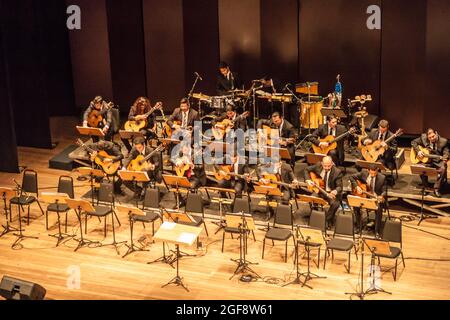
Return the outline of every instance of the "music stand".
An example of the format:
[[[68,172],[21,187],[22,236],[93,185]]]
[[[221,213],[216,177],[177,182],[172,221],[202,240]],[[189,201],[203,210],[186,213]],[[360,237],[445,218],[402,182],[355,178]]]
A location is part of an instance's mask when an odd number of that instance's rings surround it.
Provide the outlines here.
[[[196,222],[194,218],[188,213],[186,212],[182,212],[178,210],[172,210],[164,208],[163,209],[163,217],[167,218],[166,219],[166,220],[170,220],[175,223],[180,224],[188,225]],[[190,256],[194,257],[197,255],[193,254],[190,254],[180,251],[178,255],[172,261],[172,263],[176,261],[176,259],[181,258],[184,256]]]
[[[382,163],[378,162],[373,162],[361,160],[357,160],[355,164],[355,165],[360,167],[362,168],[369,169],[373,167],[376,167],[380,172],[385,171],[386,171],[386,168]]]
[[[149,176],[148,176],[147,172],[143,171],[137,171],[119,170],[118,172],[119,176],[122,180],[123,181],[131,181],[133,184],[135,191],[137,188],[137,183],[140,182],[149,182],[150,180]],[[138,206],[139,198],[140,197],[136,197],[136,206]]]
[[[418,175],[422,178],[423,177],[437,177],[438,173],[436,169],[435,168],[427,167],[419,165],[411,165],[410,168],[412,174],[414,174]],[[426,191],[426,186],[422,182],[421,197],[421,205],[420,218],[418,224],[419,225],[423,220],[427,219],[438,218],[435,216],[431,216],[427,214],[424,213],[424,199]]]
[[[8,208],[7,204],[10,200],[16,196],[16,190],[12,188],[4,187],[0,187],[0,192],[4,205],[4,209],[6,220],[6,226],[2,225],[4,229],[0,235],[1,238],[3,236],[10,232],[18,231],[18,229],[14,227],[10,226],[8,216]],[[12,218],[12,214],[10,211],[10,215]]]
[[[128,215],[130,223],[130,245],[126,244],[127,248],[128,246],[128,251],[121,257],[123,258],[132,253],[138,251],[150,251],[146,249],[135,245],[134,246],[133,239],[133,228],[134,224],[132,215],[143,216],[147,215],[140,209],[136,207],[132,207],[120,205],[116,205],[115,207],[119,213],[126,214]]]
[[[209,187],[205,189],[209,196],[208,190],[209,191],[214,191],[219,192],[219,197],[215,197],[211,198],[211,203],[218,203],[219,205],[219,211],[220,221],[213,221],[212,223],[217,225],[218,227],[219,228],[215,231],[215,235],[216,234],[222,229],[226,226],[223,211],[223,204],[230,205],[233,203],[233,200],[229,198],[223,198],[220,196],[220,192],[231,193],[235,193],[235,189],[231,189],[216,187]]]
[[[135,131],[119,130],[119,134],[122,139],[130,139],[134,140],[137,137],[144,137],[142,133],[139,131]]]
[[[258,274],[249,267],[249,265],[257,265],[258,263],[251,262],[246,259],[247,249],[247,236],[249,232],[255,230],[255,226],[253,218],[250,214],[245,214],[243,210],[242,212],[231,214],[226,214],[225,217],[227,227],[238,229],[240,234],[240,254],[239,259],[230,259],[238,264],[233,274],[229,279],[231,280],[235,275],[242,273],[248,272],[254,274],[257,278],[261,278]]]
[[[310,165],[312,165],[322,161],[322,159],[327,155],[322,154],[310,153],[305,153],[306,162]]]
[[[360,212],[360,219],[359,224],[360,228],[359,233],[361,239],[362,237],[362,210],[363,208],[367,210],[372,210],[376,211],[378,208],[378,200],[373,198],[364,198],[352,195],[348,195],[347,199],[350,206],[354,208],[359,208]]]
[[[265,148],[264,146],[266,156],[271,157],[274,153],[277,158],[281,157],[281,159],[291,160],[291,157],[287,148],[281,148],[265,146]]]
[[[87,167],[81,167],[76,170],[82,175],[89,176],[90,181],[91,193],[91,197],[92,205],[94,205],[94,179],[98,177],[99,178],[103,178],[105,175],[103,171],[98,169],[95,169]]]
[[[176,209],[180,209],[180,201],[179,196],[180,198],[180,193],[179,189],[180,187],[188,189],[190,189],[192,186],[188,179],[184,176],[182,177],[171,175],[162,175],[164,181],[167,186],[170,186],[175,187],[176,205]]]
[[[64,240],[64,238],[72,238],[76,235],[71,235],[64,233],[61,232],[60,218],[60,214],[59,206],[62,204],[66,204],[66,199],[70,198],[66,193],[44,192],[41,193],[41,198],[45,202],[49,203],[49,204],[53,203],[56,204],[56,210],[58,222],[58,233],[56,234],[49,234],[49,236],[53,237],[58,239],[56,246],[57,247],[59,246],[60,242]]]
[[[81,217],[83,211],[90,213],[95,212],[95,208],[93,206],[89,201],[81,199],[73,199],[69,198],[65,200],[68,206],[75,211],[79,222],[80,234],[80,239],[73,239],[78,241],[78,246],[74,249],[75,253],[79,249],[86,246],[88,247],[93,244],[99,244],[96,246],[101,246],[101,243],[97,241],[93,241],[86,239],[84,239],[83,235],[83,231]]]
[[[99,128],[87,127],[80,126],[76,126],[76,128],[81,135],[95,136],[100,137],[105,137],[105,135],[103,131]]]
[[[347,118],[347,116],[344,111],[343,109],[337,108],[336,109],[332,108],[322,107],[320,111],[322,115],[323,116],[325,117],[329,115],[334,115],[338,118]]]
[[[319,206],[322,208],[326,205],[328,205],[328,202],[325,200],[319,197],[307,195],[297,195],[298,200],[301,202],[309,203],[311,208],[315,205]]]
[[[271,215],[270,212],[270,208],[269,197],[272,196],[279,196],[279,198],[282,194],[281,191],[278,187],[259,185],[254,185],[254,193],[264,195],[266,199],[267,212],[268,214],[267,220],[269,220]]]

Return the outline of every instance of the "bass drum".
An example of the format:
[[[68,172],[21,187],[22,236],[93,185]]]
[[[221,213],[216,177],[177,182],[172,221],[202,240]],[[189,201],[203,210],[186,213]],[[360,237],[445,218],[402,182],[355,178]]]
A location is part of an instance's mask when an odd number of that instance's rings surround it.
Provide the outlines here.
[[[323,104],[323,99],[315,99],[312,98],[308,101],[303,99],[301,100],[300,119],[301,127],[306,128],[317,129],[320,125],[324,123],[323,118],[321,111]]]

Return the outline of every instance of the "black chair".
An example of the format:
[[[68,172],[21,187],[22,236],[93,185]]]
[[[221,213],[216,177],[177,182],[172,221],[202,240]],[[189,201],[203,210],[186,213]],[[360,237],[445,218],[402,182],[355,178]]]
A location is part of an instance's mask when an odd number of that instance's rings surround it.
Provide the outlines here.
[[[380,264],[380,258],[396,259],[395,260],[394,272],[393,277],[395,282],[397,277],[398,257],[401,256],[403,265],[405,269],[405,263],[402,248],[402,221],[386,220],[382,234],[382,239],[390,242],[394,242],[399,243],[399,247],[394,246],[390,246],[391,255],[387,255],[375,254],[378,259],[378,263]]]
[[[351,254],[351,250],[355,247],[355,256],[356,254],[355,240],[354,233],[354,223],[353,214],[347,214],[339,213],[336,218],[335,229],[333,234],[333,238],[326,242],[326,250],[324,262],[324,270],[326,267],[327,255],[331,249],[332,253],[332,261],[334,258],[334,250],[345,252],[348,252],[348,267],[346,267],[347,272],[350,273]],[[349,236],[352,240],[348,239]]]
[[[325,235],[326,231],[326,215],[324,211],[312,210],[311,213],[308,226],[311,228],[321,230],[324,235]],[[320,268],[320,264],[321,244],[308,242],[308,246],[311,248],[319,250],[318,251],[318,259],[316,264],[318,268]],[[298,241],[300,245],[305,245],[305,241],[304,241],[300,239]]]
[[[88,216],[93,216],[99,218],[104,218],[104,235],[106,238],[107,232],[107,217],[111,214],[113,220],[115,215],[114,208],[113,183],[101,183],[98,192],[98,198],[97,205],[94,206],[95,212],[85,212],[85,234],[87,234],[87,222]],[[115,233],[114,222],[113,225],[113,233],[115,238]]]
[[[130,224],[131,234],[133,234],[133,226],[134,222],[142,222],[145,229],[145,223],[152,223],[152,235],[156,234],[154,226],[156,220],[159,218],[162,224],[163,220],[160,211],[161,211],[160,206],[160,198],[159,191],[156,187],[155,189],[151,188],[147,188],[144,199],[142,208],[145,212],[145,216],[137,215],[133,214],[130,218]]]
[[[192,215],[192,218],[195,220],[192,222],[178,222],[181,224],[190,225],[198,227],[202,225],[202,223],[204,227],[207,235],[209,238],[209,236],[206,224],[204,218],[204,208],[202,196],[200,193],[189,193],[187,197],[185,209],[185,213],[191,214],[191,213],[200,214],[202,216]],[[197,237],[197,245],[199,244],[198,239]]]
[[[20,189],[20,193],[18,197],[13,197],[10,201],[9,207],[10,215],[10,220],[12,220],[12,210],[11,212],[12,205],[17,205],[19,210],[23,210],[23,206],[27,206],[27,225],[29,225],[30,217],[30,206],[36,201],[43,215],[45,214],[40,203],[38,199],[38,179],[37,172],[30,169],[26,169],[23,173],[22,184]],[[30,193],[36,195],[27,195]]]
[[[250,207],[250,203],[248,199],[240,198],[235,198],[233,203],[232,212],[233,213],[238,213],[242,212],[245,214],[251,214]],[[224,249],[224,246],[225,234],[228,233],[231,235],[232,239],[234,239],[233,235],[235,234],[238,235],[242,232],[238,228],[225,226],[223,229],[222,246],[222,253]],[[252,233],[254,240],[256,242],[256,238],[253,230],[252,229]]]
[[[74,197],[74,193],[73,178],[69,176],[64,175],[59,177],[57,192],[60,193],[64,193],[68,195],[72,200]],[[70,209],[66,203],[61,204],[51,203],[46,210],[46,228],[48,231],[48,216],[49,212],[53,212],[57,213],[58,219],[58,225],[60,222],[60,218],[59,213],[65,213],[65,232],[67,232],[67,214]]]
[[[285,205],[279,204],[277,207],[274,219],[273,226],[269,228],[265,235],[263,242],[262,259],[264,259],[265,245],[266,239],[272,240],[272,244],[274,245],[274,240],[279,241],[285,241],[285,262],[287,262],[287,248],[288,240],[292,237],[293,241],[295,241],[293,235],[293,218],[292,209],[290,205]],[[285,227],[290,226],[290,230]],[[284,227],[279,227],[283,225]]]

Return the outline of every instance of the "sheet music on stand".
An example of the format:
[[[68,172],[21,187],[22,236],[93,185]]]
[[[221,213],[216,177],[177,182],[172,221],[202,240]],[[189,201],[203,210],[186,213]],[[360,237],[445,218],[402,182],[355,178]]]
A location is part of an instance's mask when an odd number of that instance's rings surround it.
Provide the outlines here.
[[[105,137],[105,136],[104,132],[100,129],[98,128],[86,127],[80,126],[76,126],[76,128],[81,135],[96,136],[101,137]]]

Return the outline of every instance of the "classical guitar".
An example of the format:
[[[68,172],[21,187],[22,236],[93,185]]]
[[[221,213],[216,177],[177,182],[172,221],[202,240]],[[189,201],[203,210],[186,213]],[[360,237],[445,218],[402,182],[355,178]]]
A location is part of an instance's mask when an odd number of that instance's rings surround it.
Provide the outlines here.
[[[362,192],[358,192],[358,190],[355,186],[355,188],[352,188],[352,194],[363,198],[368,198],[366,197],[373,198],[377,198],[377,196],[369,192],[368,191],[368,187],[366,183],[359,181],[361,180],[356,180],[357,186],[360,187],[360,188]]]
[[[140,120],[130,120],[126,122],[124,128],[128,131],[139,132],[139,131],[147,126],[147,118],[155,111],[162,108],[162,102],[157,102],[154,107],[150,109],[146,114],[141,115],[142,119]]]
[[[337,142],[343,139],[349,135],[354,133],[356,132],[356,128],[352,127],[347,131],[339,136],[335,137],[331,135],[326,136],[325,138],[319,139],[320,142],[324,142],[328,143],[328,146],[319,147],[318,145],[312,144],[312,146],[314,153],[324,154],[326,155],[332,150],[336,149],[337,147]]]
[[[165,149],[165,144],[161,144],[151,152],[147,155],[144,157],[143,155],[139,155],[128,164],[127,169],[127,170],[132,171],[146,171],[148,166],[152,164],[151,163],[147,161],[156,153],[161,151]]]
[[[89,114],[87,120],[89,127],[97,128],[101,121],[102,122],[103,121],[104,117],[103,117],[105,113],[111,109],[114,105],[113,102],[109,102],[106,106],[106,107],[99,111],[94,108]]]
[[[445,157],[436,154],[432,154],[430,150],[426,147],[418,146],[419,150],[425,155],[421,158],[419,158],[414,148],[411,148],[410,157],[411,163],[413,164],[424,163],[428,163],[432,161],[432,159],[442,160]]]
[[[290,138],[287,138],[279,137],[279,133],[277,128],[271,128],[270,126],[264,125],[263,124],[262,129],[263,134],[259,136],[259,142],[257,142],[261,145],[264,144],[263,139],[265,139],[265,144],[272,146],[278,143],[280,145],[286,145],[290,143],[295,143],[295,139],[294,137]]]
[[[77,143],[77,144],[82,147],[91,155],[96,153],[96,155],[94,159],[94,163],[101,167],[104,172],[108,175],[113,175],[117,172],[120,167],[121,163],[121,161],[111,162],[113,161],[107,161],[104,159],[112,159],[116,157],[110,155],[105,151],[104,150],[97,152],[85,144],[79,139],[78,138]]]
[[[386,148],[381,145],[383,141],[379,140],[377,140],[372,143],[368,145],[361,148],[361,153],[363,157],[366,161],[372,162],[376,162],[380,156],[384,154]],[[402,129],[398,129],[395,134],[394,134],[383,142],[387,144],[394,139],[399,136],[403,134],[403,130]]]
[[[247,111],[242,114],[236,117],[236,119],[232,120],[231,120],[227,118],[217,123],[213,126],[212,131],[213,135],[216,140],[222,140],[225,135],[225,134],[229,133],[232,128],[233,128],[235,123],[241,119],[244,119],[249,116],[250,113],[251,112]]]

